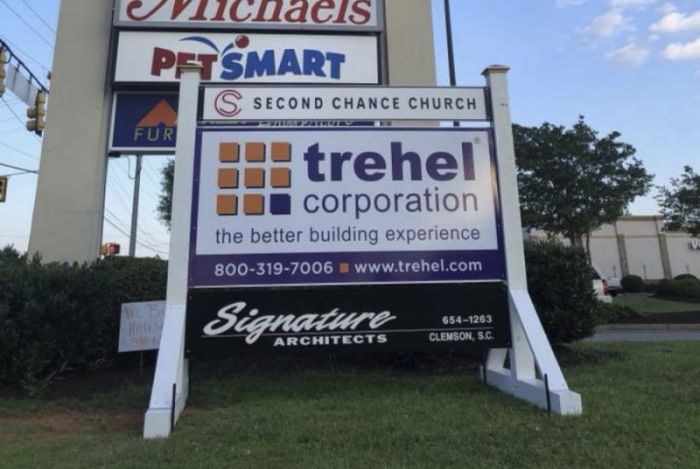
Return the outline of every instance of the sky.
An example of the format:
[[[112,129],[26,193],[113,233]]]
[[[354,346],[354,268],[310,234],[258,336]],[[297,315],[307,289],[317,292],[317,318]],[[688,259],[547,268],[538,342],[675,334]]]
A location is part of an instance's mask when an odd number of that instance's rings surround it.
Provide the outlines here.
[[[458,86],[483,86],[482,70],[493,63],[510,66],[509,81],[513,122],[531,127],[545,122],[570,126],[583,114],[588,124],[603,135],[613,131],[621,132],[621,140],[633,145],[647,170],[655,176],[654,184],[663,186],[682,173],[685,165],[700,167],[700,2],[696,0],[493,0],[451,0],[451,4]],[[51,65],[60,0],[0,0],[0,36],[43,82]],[[0,163],[38,170],[42,140],[24,129],[26,106],[8,92],[0,103]],[[118,242],[127,253],[135,163],[132,157],[109,160],[103,242]],[[168,232],[158,220],[155,208],[160,190],[160,171],[168,156],[145,156],[140,199],[137,256],[167,256]],[[10,177],[7,202],[0,205],[0,247],[11,244],[21,251],[27,250],[37,178],[34,174]],[[434,27],[439,84],[449,85],[443,9],[443,0],[433,0]],[[636,199],[628,210],[638,216],[658,213],[653,190],[648,196]],[[15,172],[0,166],[0,175]]]

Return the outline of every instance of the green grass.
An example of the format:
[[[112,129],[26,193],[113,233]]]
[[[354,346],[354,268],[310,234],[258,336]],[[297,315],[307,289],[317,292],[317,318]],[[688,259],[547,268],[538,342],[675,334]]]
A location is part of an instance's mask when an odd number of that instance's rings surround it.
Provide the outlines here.
[[[626,296],[622,297],[619,296],[614,299],[614,304],[626,306],[630,308],[639,314],[643,315],[676,313],[687,312],[700,312],[700,303],[675,301],[651,297]]]
[[[700,343],[658,343],[654,344],[579,344],[563,355],[570,387],[583,394],[584,416],[564,418],[552,416],[482,385],[471,373],[449,371],[378,371],[328,370],[237,373],[229,377],[194,378],[190,404],[172,438],[165,441],[143,441],[140,435],[143,409],[147,401],[147,385],[127,378],[116,390],[41,401],[0,399],[0,467],[17,468],[175,467],[310,468],[447,468],[683,468],[700,467]]]

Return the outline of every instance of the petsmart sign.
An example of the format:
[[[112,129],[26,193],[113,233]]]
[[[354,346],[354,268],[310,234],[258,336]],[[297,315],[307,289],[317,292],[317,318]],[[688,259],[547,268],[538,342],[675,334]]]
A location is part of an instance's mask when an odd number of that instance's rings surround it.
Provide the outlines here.
[[[226,83],[334,83],[379,84],[378,49],[378,40],[376,36],[304,35],[209,33],[120,31],[119,36],[114,79],[115,83],[173,83],[179,80],[178,68],[184,65],[201,65],[203,82]]]
[[[225,29],[284,29],[309,30],[382,31],[383,20],[380,0],[190,0],[118,0],[115,18],[115,25],[129,28],[194,29],[210,28]]]
[[[190,287],[350,284],[480,281],[501,281],[505,279],[498,201],[490,130],[451,129],[246,130],[203,128],[198,131],[196,165],[193,256],[190,274]]]

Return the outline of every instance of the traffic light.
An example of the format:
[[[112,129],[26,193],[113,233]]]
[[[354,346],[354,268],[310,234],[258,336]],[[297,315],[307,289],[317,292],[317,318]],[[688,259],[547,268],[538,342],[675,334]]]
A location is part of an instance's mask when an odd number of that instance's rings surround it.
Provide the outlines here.
[[[8,63],[7,54],[5,49],[0,48],[0,97],[2,97],[6,89],[5,83],[6,71],[6,64]]]
[[[7,188],[8,182],[8,177],[4,176],[0,178],[0,203],[4,203],[6,199]]]
[[[120,245],[117,243],[106,243],[101,246],[101,254],[106,257],[111,257],[116,256],[120,254]]]
[[[34,131],[35,134],[41,136],[45,127],[46,103],[46,93],[43,91],[38,91],[35,100],[35,105],[31,107],[27,110],[27,116],[29,119],[26,124],[28,131]]]

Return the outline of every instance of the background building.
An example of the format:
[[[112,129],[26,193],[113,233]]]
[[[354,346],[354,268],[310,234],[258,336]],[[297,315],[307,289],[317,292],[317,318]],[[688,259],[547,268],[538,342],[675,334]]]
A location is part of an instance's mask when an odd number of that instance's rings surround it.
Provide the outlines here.
[[[656,215],[652,216],[624,216],[612,224],[605,224],[591,235],[591,257],[594,264],[608,277],[620,277],[630,274],[637,275],[648,281],[655,281],[672,278],[682,274],[690,274],[700,277],[700,241],[686,233],[664,231],[663,217]],[[547,236],[543,231],[533,230],[528,235],[528,239],[543,239]]]

